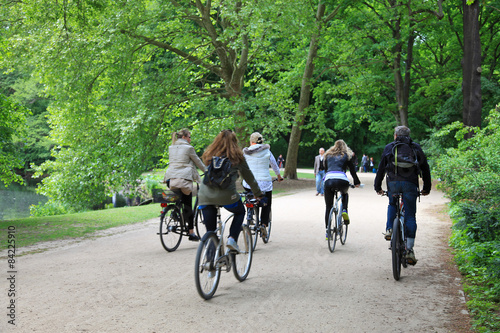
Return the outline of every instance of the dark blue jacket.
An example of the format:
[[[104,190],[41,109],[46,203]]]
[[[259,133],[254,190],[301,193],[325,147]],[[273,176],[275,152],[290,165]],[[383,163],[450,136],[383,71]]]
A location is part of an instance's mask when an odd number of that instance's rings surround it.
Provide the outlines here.
[[[388,144],[385,148],[381,158],[374,183],[374,189],[378,192],[382,189],[381,184],[386,173],[388,175],[386,176],[387,183],[393,181],[409,181],[419,186],[419,172],[423,180],[423,192],[430,192],[431,188],[431,178],[430,169],[425,155],[420,145],[412,141],[410,137],[406,136],[401,136],[396,138],[396,140]],[[416,170],[409,175],[396,174],[392,165],[392,152],[394,145],[399,142],[405,142],[411,144],[418,156],[419,170],[415,169]]]

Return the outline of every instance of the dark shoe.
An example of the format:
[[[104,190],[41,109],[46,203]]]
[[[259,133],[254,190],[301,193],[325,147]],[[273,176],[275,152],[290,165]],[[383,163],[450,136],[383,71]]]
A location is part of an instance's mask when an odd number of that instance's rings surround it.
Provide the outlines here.
[[[189,234],[188,240],[189,239],[191,241],[198,241],[200,240],[198,236],[195,234]]]
[[[267,236],[267,227],[266,225],[262,225],[261,228],[261,234],[262,238],[266,238]]]
[[[416,258],[413,250],[409,250],[406,255],[406,259],[408,264],[413,265],[415,265],[416,264],[418,260]]]
[[[390,241],[392,237],[392,229],[388,229],[386,232],[385,234],[384,232],[384,238],[388,241]]]

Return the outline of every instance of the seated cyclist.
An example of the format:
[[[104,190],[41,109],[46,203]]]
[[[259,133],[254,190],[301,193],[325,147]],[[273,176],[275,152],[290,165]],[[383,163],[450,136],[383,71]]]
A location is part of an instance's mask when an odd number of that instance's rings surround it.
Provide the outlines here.
[[[270,174],[269,167],[271,167],[275,173],[279,181],[283,180],[280,174],[280,170],[274,156],[270,150],[270,146],[263,143],[263,139],[260,133],[255,132],[250,135],[250,146],[243,149],[244,156],[262,192],[264,192],[267,199],[267,204],[262,207],[260,219],[263,228],[261,229],[263,237],[267,237],[267,229],[270,217],[272,198],[273,182]],[[247,182],[243,179],[243,186],[247,191],[250,187]]]
[[[201,160],[197,155],[194,149],[190,144],[191,140],[190,130],[185,129],[172,133],[172,144],[169,148],[169,166],[164,177],[164,181],[169,183],[170,190],[180,190],[181,194],[181,200],[183,204],[185,214],[184,219],[188,221],[189,236],[189,240],[194,241],[200,240],[193,230],[194,223],[194,215],[192,209],[192,201],[193,181],[200,183],[201,179],[196,169],[196,166],[203,171],[205,171],[205,166]]]
[[[425,155],[421,147],[410,138],[410,129],[405,126],[397,126],[394,131],[394,142],[387,144],[382,154],[374,183],[374,188],[378,195],[383,195],[382,184],[383,179],[386,175],[387,188],[389,200],[389,204],[387,212],[386,231],[384,235],[386,240],[391,240],[392,234],[393,222],[397,213],[396,201],[392,194],[397,193],[403,193],[402,199],[405,207],[405,219],[407,238],[407,247],[408,253],[406,257],[411,264],[416,264],[417,260],[413,249],[417,230],[416,215],[416,203],[418,195],[419,181],[419,175],[423,180],[423,189],[421,193],[424,196],[429,194],[431,190],[431,178],[430,169]],[[400,144],[407,144],[414,148],[417,155],[418,164],[418,168],[412,168],[406,171],[394,166],[392,159],[394,158],[393,151],[394,146]]]
[[[334,195],[335,191],[341,191],[343,211],[342,214],[346,225],[350,223],[348,213],[348,197],[349,181],[345,172],[348,167],[355,186],[359,187],[360,182],[356,172],[356,168],[353,162],[353,153],[352,151],[343,140],[337,140],[333,146],[326,151],[324,161],[326,173],[324,180],[324,195],[326,207],[325,216],[325,228],[328,228],[329,213],[333,206]]]

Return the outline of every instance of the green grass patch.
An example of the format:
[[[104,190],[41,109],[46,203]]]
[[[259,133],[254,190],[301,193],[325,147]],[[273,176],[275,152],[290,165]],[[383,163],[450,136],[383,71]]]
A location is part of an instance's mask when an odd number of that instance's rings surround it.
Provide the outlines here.
[[[15,226],[15,239],[17,248],[33,245],[39,242],[77,238],[91,236],[94,232],[114,227],[142,222],[154,218],[159,217],[161,209],[160,204],[149,204],[151,205],[118,208],[71,214],[42,217],[34,217],[12,220],[0,221],[0,227],[3,237],[7,237],[7,231]],[[7,249],[7,242],[2,242],[2,249]]]
[[[315,177],[314,173],[306,173],[298,172],[297,175],[298,178],[301,179],[315,179]]]

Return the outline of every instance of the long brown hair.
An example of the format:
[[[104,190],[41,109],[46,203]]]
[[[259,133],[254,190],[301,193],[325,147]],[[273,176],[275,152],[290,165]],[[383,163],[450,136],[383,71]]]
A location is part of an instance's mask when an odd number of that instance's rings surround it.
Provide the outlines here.
[[[329,156],[335,156],[337,155],[344,156],[346,153],[349,161],[352,158],[353,154],[352,150],[350,149],[344,141],[340,139],[335,142],[333,146],[329,148],[327,152],[325,154],[325,158]]]
[[[211,161],[213,156],[224,156],[228,157],[232,164],[237,165],[241,163],[244,159],[243,153],[241,149],[238,144],[238,140],[234,132],[230,130],[223,130],[216,136],[214,140],[206,149],[202,156],[202,159],[205,165],[209,165]]]

